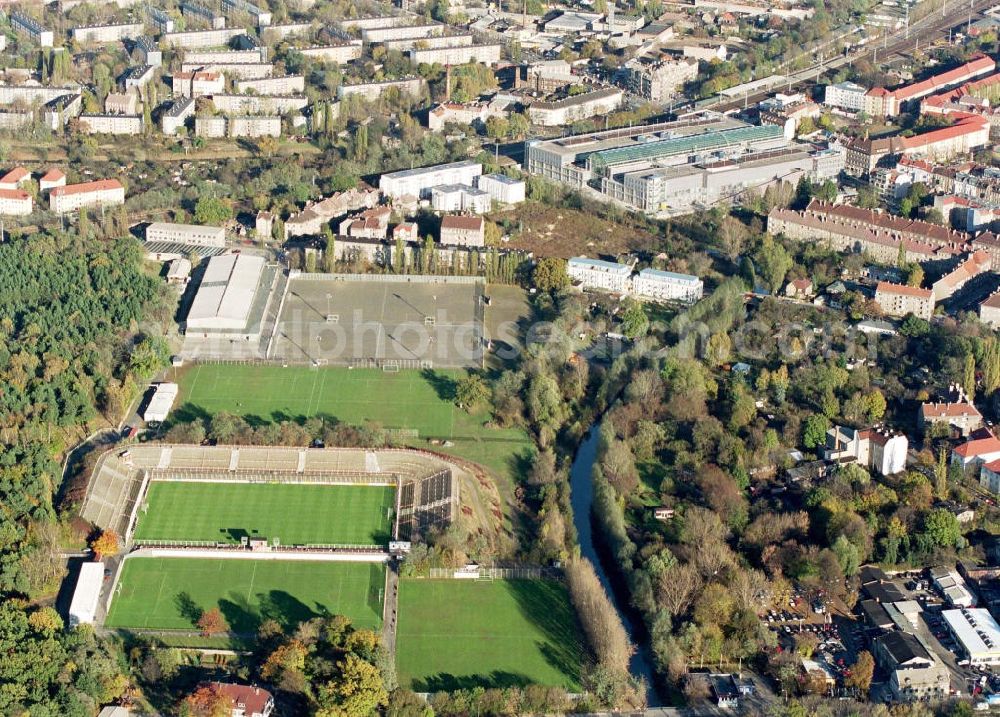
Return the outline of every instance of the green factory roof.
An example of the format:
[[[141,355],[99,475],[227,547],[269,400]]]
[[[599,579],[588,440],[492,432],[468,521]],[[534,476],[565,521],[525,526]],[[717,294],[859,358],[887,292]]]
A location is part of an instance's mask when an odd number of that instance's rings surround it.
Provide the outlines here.
[[[777,125],[751,126],[646,142],[639,142],[623,147],[594,152],[586,158],[591,168],[603,167],[643,160],[650,160],[685,153],[710,150],[750,141],[758,141],[783,136],[783,128]]]

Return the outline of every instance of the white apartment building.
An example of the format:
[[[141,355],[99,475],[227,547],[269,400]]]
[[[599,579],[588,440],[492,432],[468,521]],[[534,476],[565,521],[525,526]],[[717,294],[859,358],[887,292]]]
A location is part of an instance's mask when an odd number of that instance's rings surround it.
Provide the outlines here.
[[[57,187],[61,187],[66,185],[66,174],[57,168],[52,168],[39,178],[39,191],[43,194]]]
[[[245,13],[251,16],[254,20],[257,27],[262,28],[271,25],[272,16],[270,12],[246,0],[221,0],[221,7],[222,11],[230,15],[234,15],[238,18],[240,14]]]
[[[468,185],[459,185],[444,185],[433,187],[431,191],[431,206],[435,211],[452,212],[468,212],[476,214],[484,214],[492,208],[492,198],[487,192]]]
[[[198,50],[184,52],[183,63],[194,66],[204,66],[222,63],[223,64],[261,63],[266,61],[266,53],[262,53],[258,50]]]
[[[695,276],[666,271],[655,270],[646,268],[640,271],[638,275],[632,280],[632,293],[640,298],[663,301],[679,301],[685,303],[694,303],[702,298],[704,289],[702,280]]]
[[[93,134],[126,135],[137,135],[142,133],[142,117],[138,115],[110,114],[80,114],[79,119],[79,126],[82,132]]]
[[[387,40],[381,45],[388,50],[397,50],[401,52],[406,52],[418,46],[425,49],[464,46],[470,46],[474,44],[474,36],[470,33],[461,33],[419,38],[409,37],[396,40]]]
[[[235,116],[228,118],[228,135],[233,138],[242,137],[254,138],[266,136],[275,137],[281,137],[281,116]]]
[[[229,114],[246,115],[265,114],[263,115],[284,114],[290,111],[300,111],[310,103],[305,95],[285,96],[269,96],[234,94],[216,94],[212,96],[212,101],[217,111]]]
[[[221,138],[226,136],[226,118],[223,116],[207,116],[203,117],[195,117],[194,126],[194,132],[195,136],[207,138]]]
[[[239,80],[235,84],[236,93],[252,92],[260,95],[291,95],[305,92],[304,76],[300,75],[285,76],[256,79]]]
[[[398,80],[391,80],[344,85],[340,85],[337,90],[338,99],[358,95],[368,101],[374,101],[380,98],[383,93],[391,88],[396,88],[401,92],[419,98],[425,83],[424,78],[417,77]]]
[[[477,184],[478,188],[488,193],[493,200],[503,204],[516,204],[524,201],[526,196],[526,183],[522,180],[514,179],[502,174],[490,174],[480,176]]]
[[[124,204],[125,198],[124,187],[117,179],[104,179],[89,182],[53,188],[49,194],[50,209],[57,213],[64,213],[92,206],[107,206]]]
[[[128,115],[138,115],[141,104],[137,94],[132,92],[125,93],[109,93],[105,99],[105,113],[109,114]]]
[[[150,6],[146,6],[148,22],[158,31],[166,34],[174,32],[175,26],[174,19],[169,16],[164,10]]]
[[[171,107],[164,111],[161,117],[161,128],[163,133],[169,135],[175,134],[178,129],[184,126],[188,118],[194,116],[195,110],[195,101],[191,98],[179,98],[174,101]]]
[[[363,52],[363,44],[361,40],[354,40],[340,44],[308,47],[296,50],[304,56],[316,58],[321,61],[339,64],[344,64],[361,57]]]
[[[823,104],[832,107],[859,112],[865,109],[867,89],[854,83],[845,81],[840,83],[827,85],[825,89]]]
[[[152,81],[156,75],[156,67],[152,65],[145,65],[141,66],[134,66],[127,69],[123,76],[123,80],[126,90],[133,89],[140,89]]]
[[[186,0],[180,4],[180,9],[183,16],[187,19],[193,19],[197,23],[207,23],[211,29],[223,29],[227,26],[225,17],[214,10],[191,0]]]
[[[582,289],[596,289],[625,294],[629,292],[632,267],[622,264],[583,257],[575,257],[568,260],[567,265],[567,274],[573,280],[580,283]]]
[[[142,64],[154,67],[158,67],[162,65],[162,52],[153,38],[144,35],[136,38],[134,50],[140,55]]]
[[[154,222],[147,227],[145,233],[146,242],[170,242],[194,246],[215,247],[224,247],[226,238],[225,228],[221,227],[160,222]]]
[[[274,72],[274,65],[270,63],[214,63],[207,65],[185,62],[181,66],[182,72],[192,72],[205,71],[220,72],[233,78],[246,79],[257,79],[271,77]]]
[[[0,189],[0,215],[7,216],[24,216],[30,214],[33,209],[33,204],[31,195],[24,191],[19,189]]]
[[[267,43],[272,44],[293,36],[306,35],[310,33],[313,27],[311,23],[285,23],[276,25],[270,25],[260,34]]]
[[[379,182],[379,189],[385,196],[396,199],[406,196],[412,196],[420,198],[429,198],[433,187],[451,184],[459,184],[475,186],[477,179],[482,173],[482,165],[469,159],[458,162],[395,172],[382,175]]]
[[[395,39],[432,37],[430,36],[442,35],[445,25],[440,24],[426,24],[422,25],[414,25],[393,27],[367,28],[362,29],[361,36],[363,41],[372,44]]]
[[[174,74],[171,79],[173,94],[179,97],[191,98],[222,93],[225,87],[225,77],[219,72],[200,71],[202,72],[179,72]]]
[[[624,92],[618,88],[606,87],[582,94],[569,96],[560,100],[532,102],[528,107],[527,113],[532,124],[543,126],[561,126],[592,117],[611,113],[620,106],[624,98]]]
[[[680,60],[668,60],[652,63],[635,60],[626,63],[625,67],[628,72],[628,90],[653,102],[666,102],[681,89],[684,84],[698,78],[698,60],[682,59]]]
[[[125,39],[132,39],[141,36],[144,31],[144,23],[123,23],[119,24],[88,26],[77,27],[70,30],[72,40],[81,44],[104,44],[118,42]]]
[[[501,45],[497,44],[476,45],[430,48],[413,48],[408,53],[409,59],[417,65],[424,64],[460,65],[476,62],[492,66],[501,60]]]

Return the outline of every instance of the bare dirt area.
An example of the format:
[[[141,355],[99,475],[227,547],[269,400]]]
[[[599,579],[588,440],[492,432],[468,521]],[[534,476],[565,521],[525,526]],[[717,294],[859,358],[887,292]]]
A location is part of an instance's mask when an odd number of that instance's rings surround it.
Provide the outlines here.
[[[535,202],[527,202],[518,206],[516,212],[504,214],[504,219],[515,228],[509,243],[509,247],[534,252],[537,257],[559,257],[611,255],[632,251],[649,251],[657,248],[660,238],[644,227],[633,225],[631,220],[625,217],[619,222],[613,222],[579,210],[548,207]]]

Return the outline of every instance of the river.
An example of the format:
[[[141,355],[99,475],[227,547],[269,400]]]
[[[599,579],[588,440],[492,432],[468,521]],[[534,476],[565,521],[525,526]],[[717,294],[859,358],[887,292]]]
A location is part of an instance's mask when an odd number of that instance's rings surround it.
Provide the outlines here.
[[[596,457],[600,434],[594,425],[577,450],[571,469],[571,502],[581,555],[591,561],[598,576],[619,615],[629,637],[637,649],[630,662],[630,670],[634,677],[644,679],[647,685],[647,704],[651,707],[660,705],[660,701],[654,687],[654,672],[648,646],[645,640],[645,631],[640,619],[628,605],[627,589],[620,579],[613,581],[610,576],[605,563],[611,561],[606,551],[598,551],[595,545],[592,512],[593,495],[592,470]]]

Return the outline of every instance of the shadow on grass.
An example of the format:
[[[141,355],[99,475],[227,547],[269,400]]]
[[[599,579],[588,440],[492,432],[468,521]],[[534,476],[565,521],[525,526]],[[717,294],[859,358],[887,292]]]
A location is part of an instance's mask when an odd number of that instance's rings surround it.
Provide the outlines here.
[[[497,688],[520,687],[534,684],[530,677],[521,673],[516,673],[496,670],[491,672],[482,674],[457,676],[449,673],[441,673],[413,681],[412,689],[417,692],[453,692],[459,690],[471,690],[477,688]]]
[[[186,591],[182,591],[176,595],[175,601],[179,614],[193,624],[197,623],[201,616],[203,611]]]
[[[456,399],[457,381],[445,375],[439,373],[431,369],[423,369],[420,373],[421,377],[427,381],[435,391],[439,399],[448,402],[452,402]]]
[[[511,595],[515,598],[523,616],[541,632],[544,640],[538,646],[548,664],[578,686],[581,679],[581,662],[587,650],[580,637],[582,633],[577,616],[571,604],[566,588],[562,583],[552,580],[508,580],[505,584]]]

